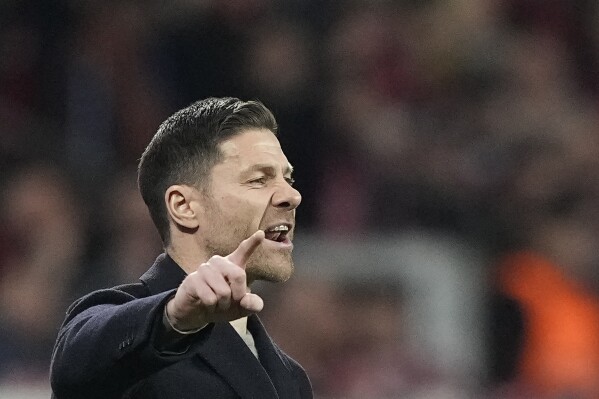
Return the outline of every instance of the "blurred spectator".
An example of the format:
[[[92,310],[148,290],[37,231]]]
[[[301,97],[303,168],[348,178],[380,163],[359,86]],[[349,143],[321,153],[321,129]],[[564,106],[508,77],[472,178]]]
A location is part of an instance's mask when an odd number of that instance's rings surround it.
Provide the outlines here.
[[[82,271],[79,267],[85,250],[86,219],[83,205],[71,186],[67,176],[57,167],[46,164],[33,164],[23,168],[6,181],[2,194],[2,212],[10,234],[12,251],[2,259],[2,278],[0,282],[0,336],[0,382],[42,383],[47,381],[48,361],[56,335],[58,324],[68,303],[73,300],[73,285]]]
[[[596,378],[599,372],[599,295],[589,288],[597,284],[596,268],[597,260],[594,253],[597,243],[597,233],[582,221],[571,221],[559,219],[539,227],[537,242],[530,250],[515,253],[504,259],[499,272],[499,282],[501,291],[517,300],[522,308],[524,321],[524,339],[521,357],[517,367],[515,380],[540,397],[557,398],[561,397],[594,398],[599,394],[599,386]]]
[[[339,285],[338,300],[343,304],[342,309],[344,332],[341,336],[341,343],[334,357],[329,374],[328,386],[323,390],[330,398],[385,398],[410,397],[445,398],[454,396],[459,397],[458,390],[445,380],[432,363],[417,354],[412,353],[405,347],[402,337],[402,326],[407,320],[402,316],[401,295],[398,285],[391,280],[375,277],[371,280],[363,281],[348,281]]]
[[[145,272],[148,264],[152,264],[156,258],[162,251],[162,243],[141,196],[137,186],[135,170],[127,169],[114,177],[102,193],[101,201],[95,214],[98,221],[95,227],[100,230],[94,246],[89,248],[91,252],[91,266],[86,267],[88,271],[81,284],[79,292],[83,295],[95,289],[110,287],[128,282],[134,282]]]
[[[157,128],[160,122],[165,119],[167,102],[159,79],[153,76],[151,68],[146,59],[147,43],[152,39],[149,10],[136,1],[111,1],[106,3],[82,2],[77,7],[78,18],[73,37],[74,42],[68,68],[65,131],[66,129],[65,150],[68,162],[80,177],[80,182],[90,190],[95,188],[88,182],[96,179],[99,183],[107,174],[115,173],[117,168],[133,164]]]
[[[465,393],[464,388],[444,376],[435,366],[434,362],[410,351],[405,344],[402,333],[402,325],[407,321],[402,315],[402,301],[398,283],[390,279],[383,280],[374,275],[372,280],[355,281],[346,277],[334,282],[326,280],[301,277],[288,282],[283,294],[271,288],[262,294],[269,304],[260,315],[269,326],[272,335],[288,353],[293,353],[304,366],[311,377],[316,393],[323,398],[378,398],[415,397],[439,398],[462,397]]]
[[[45,61],[43,57],[43,48],[46,44],[43,27],[35,23],[35,20],[19,13],[24,7],[14,7],[19,10],[5,9],[0,5],[0,170],[7,171],[11,169],[14,163],[38,156],[51,157],[59,156],[61,148],[58,140],[60,128],[54,118],[49,118],[45,108],[44,99],[46,94],[43,67]]]
[[[599,277],[597,271],[598,257],[595,250],[599,241],[597,226],[597,204],[593,185],[594,181],[584,170],[595,163],[565,141],[552,140],[543,147],[536,146],[536,152],[526,151],[526,161],[519,163],[520,168],[507,194],[510,209],[520,241],[501,258],[497,274],[498,291],[515,301],[520,306],[523,321],[522,346],[514,371],[514,381],[532,395],[544,398],[572,397],[577,398],[595,398],[599,393],[599,385],[596,377],[599,373]]]

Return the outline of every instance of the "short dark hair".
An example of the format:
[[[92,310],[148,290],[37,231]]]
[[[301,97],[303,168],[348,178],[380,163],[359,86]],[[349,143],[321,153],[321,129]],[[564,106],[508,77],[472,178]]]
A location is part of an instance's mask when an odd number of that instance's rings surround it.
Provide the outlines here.
[[[194,103],[187,107],[178,111],[162,123],[141,157],[138,169],[138,184],[142,197],[148,208],[152,219],[165,245],[170,243],[169,225],[164,196],[167,188],[175,184],[185,184],[200,188],[206,187],[211,169],[223,158],[218,146],[222,142],[247,129],[267,129],[277,135],[277,123],[271,111],[259,101],[242,101],[233,97],[219,98],[211,97]]]

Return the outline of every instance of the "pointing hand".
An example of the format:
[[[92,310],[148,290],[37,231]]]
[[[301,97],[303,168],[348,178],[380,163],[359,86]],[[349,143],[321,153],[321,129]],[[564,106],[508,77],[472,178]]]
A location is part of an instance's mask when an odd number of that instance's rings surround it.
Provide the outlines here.
[[[248,260],[252,254],[263,241],[265,236],[263,230],[258,230],[253,235],[241,242],[233,252],[226,257],[214,256],[200,266],[185,278],[174,296],[167,304],[166,310],[168,319],[172,326],[181,331],[191,331],[202,327],[211,322],[230,321],[261,311],[263,307],[263,301],[258,295],[249,293],[245,268]]]

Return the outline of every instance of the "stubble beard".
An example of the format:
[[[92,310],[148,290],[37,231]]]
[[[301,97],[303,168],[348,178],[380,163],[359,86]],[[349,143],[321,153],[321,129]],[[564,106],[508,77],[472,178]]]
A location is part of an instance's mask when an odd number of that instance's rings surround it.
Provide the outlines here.
[[[246,271],[249,280],[259,280],[271,282],[285,282],[290,278],[294,270],[294,264],[290,251],[278,252],[272,256],[265,254],[264,248],[259,247],[254,253],[250,259],[247,266]]]
[[[294,263],[291,255],[291,251],[284,251],[268,252],[260,245],[254,252],[249,259],[246,266],[246,271],[248,283],[257,280],[272,282],[285,282],[290,278],[294,270]],[[229,234],[210,235],[206,240],[206,248],[210,256],[216,255],[225,257],[234,251],[242,240],[249,237],[253,233],[243,232],[239,229]],[[222,237],[226,239],[218,239]]]
[[[205,232],[205,248],[209,257],[217,255],[225,257],[232,253],[239,245],[243,240],[248,238],[256,231],[250,231],[249,227],[243,227],[244,221],[228,220],[218,205],[212,200],[210,210],[215,220],[222,222]],[[255,280],[259,280],[271,282],[285,282],[290,278],[294,270],[294,266],[291,251],[266,251],[264,246],[260,245],[256,249],[247,262],[246,269],[248,284]],[[290,233],[291,239],[294,233]]]

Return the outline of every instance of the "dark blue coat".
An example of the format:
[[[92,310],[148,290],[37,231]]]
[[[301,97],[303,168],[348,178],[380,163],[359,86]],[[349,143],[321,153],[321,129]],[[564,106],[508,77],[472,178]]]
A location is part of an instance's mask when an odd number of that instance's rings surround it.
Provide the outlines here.
[[[164,305],[185,277],[184,271],[169,257],[163,254],[159,256],[153,266],[140,278],[141,282],[94,292],[76,301],[69,309],[56,343],[51,364],[51,382],[54,399],[95,398],[193,399],[206,398],[236,398],[275,399],[312,398],[311,386],[305,371],[272,342],[257,316],[249,316],[248,327],[254,338],[260,362],[228,322],[211,324],[196,334],[188,336],[179,354],[156,350]]]

